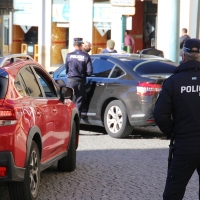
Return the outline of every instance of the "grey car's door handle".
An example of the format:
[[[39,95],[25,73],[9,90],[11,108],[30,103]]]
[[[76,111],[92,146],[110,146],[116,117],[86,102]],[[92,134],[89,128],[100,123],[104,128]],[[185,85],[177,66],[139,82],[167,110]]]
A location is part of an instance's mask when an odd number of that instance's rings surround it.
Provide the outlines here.
[[[101,82],[100,83],[96,83],[96,86],[104,86],[105,84]]]

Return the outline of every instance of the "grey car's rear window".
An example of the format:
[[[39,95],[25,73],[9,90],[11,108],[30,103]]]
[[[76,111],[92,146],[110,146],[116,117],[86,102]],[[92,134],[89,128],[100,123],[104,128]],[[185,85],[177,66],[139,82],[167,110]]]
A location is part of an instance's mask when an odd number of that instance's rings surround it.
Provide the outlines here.
[[[177,66],[176,64],[172,62],[158,61],[146,61],[140,62],[136,64],[134,62],[130,61],[128,62],[124,62],[128,65],[137,73],[141,75],[156,74],[172,74],[176,68]]]

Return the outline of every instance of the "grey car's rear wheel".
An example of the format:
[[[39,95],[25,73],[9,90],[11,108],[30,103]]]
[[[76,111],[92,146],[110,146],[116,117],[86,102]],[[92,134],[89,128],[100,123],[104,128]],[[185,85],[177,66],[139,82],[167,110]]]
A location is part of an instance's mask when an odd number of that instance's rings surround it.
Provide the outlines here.
[[[9,186],[9,194],[11,199],[13,200],[17,199],[24,200],[36,200],[38,196],[40,180],[40,156],[37,144],[33,141],[32,142],[31,149],[28,164],[28,166],[26,166],[25,176],[24,177],[24,181],[22,182],[10,182],[8,186]]]
[[[133,128],[130,124],[126,113],[126,109],[122,102],[118,100],[114,100],[107,105],[104,115],[104,125],[107,132],[111,137],[118,138],[123,138],[129,136],[132,132]]]
[[[76,166],[76,146],[77,148],[76,139],[76,124],[77,123],[73,122],[72,133],[70,142],[70,146],[69,147],[67,156],[64,157],[58,161],[58,170],[61,171],[70,172],[74,170],[75,170]]]

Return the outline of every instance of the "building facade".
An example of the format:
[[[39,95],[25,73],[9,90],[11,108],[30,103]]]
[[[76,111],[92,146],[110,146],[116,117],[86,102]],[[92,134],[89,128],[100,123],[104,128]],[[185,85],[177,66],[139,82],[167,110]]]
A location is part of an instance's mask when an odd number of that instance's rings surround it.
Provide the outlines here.
[[[165,12],[168,8],[169,12],[174,2],[178,2],[179,8],[173,12],[180,17],[178,19],[178,33],[174,36],[178,42],[181,28],[186,27],[189,31],[189,35],[200,38],[199,23],[200,14],[198,0],[170,0],[166,2],[173,1],[167,5],[165,0],[135,0],[135,15],[125,15],[125,25],[122,17],[122,13],[118,12],[109,0],[32,0],[13,0],[15,12],[10,12],[5,14],[1,12],[0,21],[0,26],[4,27],[0,44],[1,56],[10,53],[27,53],[39,62],[49,71],[56,69],[59,65],[63,63],[66,53],[73,50],[73,37],[82,37],[84,40],[92,43],[92,54],[99,53],[101,49],[106,47],[106,41],[112,38],[115,42],[115,48],[119,53],[123,48],[123,33],[125,29],[129,29],[131,35],[135,41],[135,51],[154,46],[159,49],[164,51],[165,57],[171,59],[168,45],[164,42],[169,34],[173,32],[168,22],[168,16]]]

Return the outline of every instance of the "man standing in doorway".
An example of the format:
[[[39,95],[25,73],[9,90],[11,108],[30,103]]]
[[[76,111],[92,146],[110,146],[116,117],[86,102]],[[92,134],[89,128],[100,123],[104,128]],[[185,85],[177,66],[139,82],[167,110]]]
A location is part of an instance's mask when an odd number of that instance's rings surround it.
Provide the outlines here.
[[[83,46],[82,50],[83,52],[88,53],[91,51],[91,46],[92,46],[90,42],[86,41],[85,40]]]
[[[66,73],[68,77],[67,82],[67,86],[73,88],[75,93],[75,102],[77,109],[78,109],[80,118],[81,118],[81,113],[83,106],[85,98],[85,89],[86,77],[91,75],[93,73],[93,69],[91,60],[90,56],[86,53],[82,51],[83,38],[74,38],[73,40],[73,44],[75,49],[76,50],[72,52],[67,54],[65,67],[66,65]]]
[[[125,39],[124,43],[125,45],[123,46],[129,46],[130,48],[130,53],[134,53],[135,49],[135,41],[134,40],[130,35],[128,30],[126,30],[125,33]]]
[[[182,61],[182,57],[183,49],[185,43],[189,38],[190,40],[190,37],[187,33],[187,29],[186,28],[182,28],[182,30],[180,40],[180,63]]]

